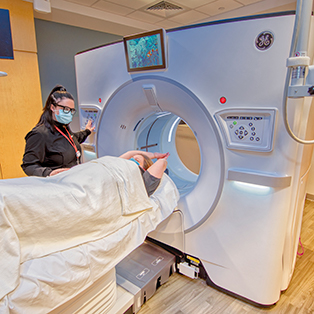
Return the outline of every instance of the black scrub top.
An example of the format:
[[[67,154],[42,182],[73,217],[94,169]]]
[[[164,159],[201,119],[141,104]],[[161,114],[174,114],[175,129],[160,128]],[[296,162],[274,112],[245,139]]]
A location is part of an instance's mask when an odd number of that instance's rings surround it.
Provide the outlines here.
[[[49,176],[52,171],[59,168],[70,168],[77,165],[78,161],[75,150],[66,138],[59,132],[55,129],[52,130],[43,125],[37,126],[27,134],[25,138],[26,142],[25,152],[23,158],[23,163],[21,166],[25,173],[29,176]],[[68,136],[67,129],[71,136],[77,148],[81,152],[81,148],[80,143],[84,142],[91,132],[91,131],[87,129],[79,132],[73,133],[68,126],[55,122],[55,124],[64,134]]]

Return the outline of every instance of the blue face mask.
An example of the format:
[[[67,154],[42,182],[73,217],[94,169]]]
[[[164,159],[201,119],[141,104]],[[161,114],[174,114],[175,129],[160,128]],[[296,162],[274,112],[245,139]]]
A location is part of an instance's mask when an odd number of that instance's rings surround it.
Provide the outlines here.
[[[64,113],[63,109],[59,109],[59,114],[57,115],[56,113],[55,116],[57,121],[63,124],[70,124],[68,123],[72,122],[72,119],[73,117],[71,113],[72,112]]]
[[[133,158],[128,159],[134,162],[139,166],[140,166],[140,163]]]

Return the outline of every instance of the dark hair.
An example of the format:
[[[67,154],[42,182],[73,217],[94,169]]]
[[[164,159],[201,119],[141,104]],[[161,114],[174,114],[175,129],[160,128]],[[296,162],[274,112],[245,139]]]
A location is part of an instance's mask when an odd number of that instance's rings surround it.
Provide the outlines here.
[[[51,105],[52,105],[56,106],[59,100],[61,100],[65,98],[70,99],[74,101],[74,99],[72,95],[61,85],[56,85],[52,90],[49,95],[46,101],[45,105],[43,109],[43,112],[37,124],[37,126],[44,124],[47,128],[53,131],[54,131],[53,124],[54,126],[54,121],[52,115]]]

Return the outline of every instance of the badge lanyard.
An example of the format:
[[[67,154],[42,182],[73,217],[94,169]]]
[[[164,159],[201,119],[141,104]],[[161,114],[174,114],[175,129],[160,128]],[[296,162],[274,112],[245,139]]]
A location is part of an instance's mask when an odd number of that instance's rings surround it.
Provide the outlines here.
[[[69,132],[65,127],[65,129],[69,136],[68,138],[56,125],[55,127],[61,135],[63,135],[68,141],[74,149],[76,153],[77,160],[78,162],[78,160],[81,155],[80,151],[77,148]]]

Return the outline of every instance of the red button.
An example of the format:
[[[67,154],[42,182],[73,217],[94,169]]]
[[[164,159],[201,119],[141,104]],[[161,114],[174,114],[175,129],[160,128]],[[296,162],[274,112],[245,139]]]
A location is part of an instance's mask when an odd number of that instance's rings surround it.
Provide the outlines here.
[[[221,97],[220,99],[220,103],[223,104],[225,104],[227,100],[225,97]]]

